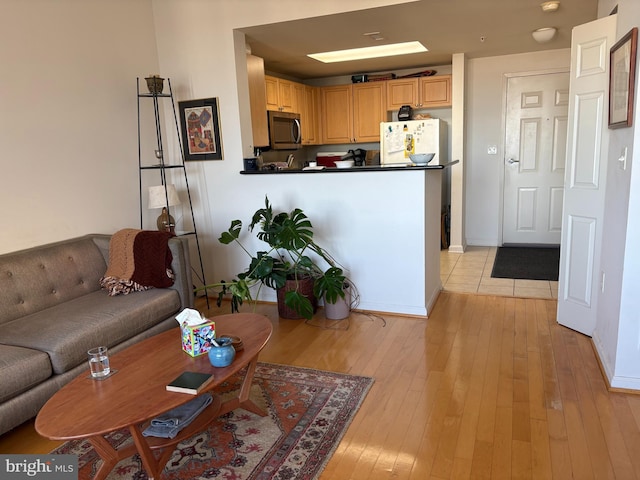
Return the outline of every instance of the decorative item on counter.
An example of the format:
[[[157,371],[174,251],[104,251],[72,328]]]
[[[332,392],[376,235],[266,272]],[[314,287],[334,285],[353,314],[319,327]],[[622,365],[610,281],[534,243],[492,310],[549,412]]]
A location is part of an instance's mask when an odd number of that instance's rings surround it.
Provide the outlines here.
[[[351,159],[352,160],[338,160],[334,162],[337,168],[339,169],[350,168],[354,167],[355,161]]]
[[[408,155],[413,163],[418,166],[425,166],[434,158],[435,154],[436,153],[416,153]]]
[[[162,78],[158,75],[151,75],[145,79],[149,93],[156,95],[162,94],[164,86],[164,78]]]
[[[360,148],[353,150],[349,150],[346,154],[341,157],[340,161],[354,161],[349,165],[345,164],[342,162],[334,161],[336,167],[341,168],[349,168],[354,166],[361,166],[365,165],[366,155],[366,150]]]
[[[208,352],[215,341],[215,322],[207,319],[201,315],[198,311],[186,308],[176,318],[181,327],[182,347],[183,351],[193,357],[201,355]]]
[[[263,165],[262,170],[285,170],[291,168],[295,158],[293,154],[289,154],[286,162],[279,161],[277,162],[271,162]]]
[[[257,164],[257,160],[254,156],[253,158],[244,158],[243,161],[244,170],[247,171],[255,171],[258,169]]]
[[[264,161],[262,153],[260,148],[255,148],[254,151],[256,158],[257,170],[261,170],[264,164]]]
[[[225,367],[230,365],[235,357],[236,352],[232,344],[232,338],[224,336],[218,339],[213,341],[211,347],[208,352],[208,357],[212,366],[217,367]]]
[[[307,166],[306,166],[302,169],[303,171],[312,170],[322,170],[326,167],[322,166],[319,166],[317,162],[318,161],[309,161]]]

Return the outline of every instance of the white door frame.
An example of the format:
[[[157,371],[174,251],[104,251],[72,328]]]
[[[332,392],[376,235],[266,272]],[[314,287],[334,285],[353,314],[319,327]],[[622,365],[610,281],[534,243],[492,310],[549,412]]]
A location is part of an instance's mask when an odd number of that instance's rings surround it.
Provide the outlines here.
[[[501,127],[502,137],[501,141],[503,156],[501,159],[501,165],[499,171],[499,184],[500,188],[498,214],[499,213],[498,233],[499,246],[503,245],[503,241],[504,201],[504,196],[505,174],[504,170],[506,146],[507,106],[507,93],[508,83],[510,78],[519,77],[544,75],[560,73],[570,73],[570,66],[566,67],[553,68],[531,71],[507,73],[503,74],[502,89],[502,112]]]

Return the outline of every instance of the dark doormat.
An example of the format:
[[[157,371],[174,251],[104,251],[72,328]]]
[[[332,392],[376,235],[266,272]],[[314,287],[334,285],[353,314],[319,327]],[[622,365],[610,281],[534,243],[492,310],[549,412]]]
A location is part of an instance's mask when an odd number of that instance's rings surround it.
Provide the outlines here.
[[[560,249],[559,247],[499,247],[495,259],[491,277],[498,278],[505,278],[558,281]]]

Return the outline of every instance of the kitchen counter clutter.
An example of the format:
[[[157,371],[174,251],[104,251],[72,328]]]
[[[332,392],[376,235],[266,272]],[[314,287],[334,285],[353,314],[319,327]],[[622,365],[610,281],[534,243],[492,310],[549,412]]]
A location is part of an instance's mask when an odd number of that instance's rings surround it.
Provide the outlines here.
[[[285,169],[247,170],[240,171],[241,174],[246,175],[296,174],[312,174],[335,173],[370,172],[418,171],[441,170],[451,166],[459,162],[456,160],[443,165],[409,166],[400,165],[398,166],[382,166],[378,165],[356,166],[349,168],[332,168],[296,169]]]

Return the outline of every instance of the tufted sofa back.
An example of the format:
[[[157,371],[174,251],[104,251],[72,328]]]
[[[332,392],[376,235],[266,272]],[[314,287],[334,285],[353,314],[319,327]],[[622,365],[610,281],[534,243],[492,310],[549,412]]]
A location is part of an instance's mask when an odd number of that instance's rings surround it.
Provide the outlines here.
[[[0,255],[0,324],[34,313],[100,289],[99,281],[108,266],[104,256],[90,235],[16,252]]]

